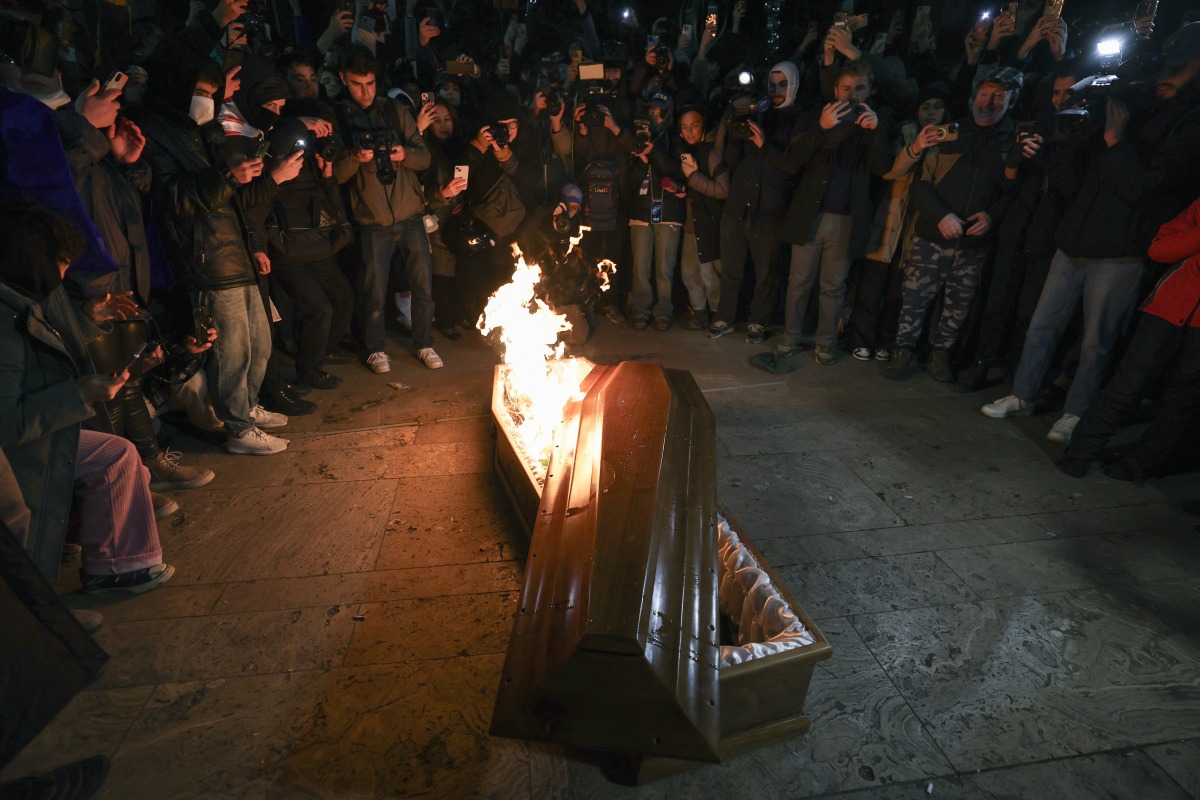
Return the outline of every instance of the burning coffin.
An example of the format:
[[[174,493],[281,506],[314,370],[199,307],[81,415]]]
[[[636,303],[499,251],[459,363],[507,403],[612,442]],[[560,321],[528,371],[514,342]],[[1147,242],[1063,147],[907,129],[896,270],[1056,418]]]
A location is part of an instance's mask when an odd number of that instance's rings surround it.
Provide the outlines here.
[[[581,377],[578,390],[566,406],[548,457],[517,435],[522,420],[506,400],[505,365],[498,368],[492,410],[499,432],[496,466],[517,508],[533,529],[523,588],[490,731],[495,735],[553,741],[573,747],[632,755],[630,780],[647,780],[699,761],[715,761],[807,730],[803,704],[815,663],[831,656],[831,649],[739,527],[718,506],[715,490],[715,427],[712,413],[689,373],[635,362],[596,367],[581,359],[568,359],[557,368]]]

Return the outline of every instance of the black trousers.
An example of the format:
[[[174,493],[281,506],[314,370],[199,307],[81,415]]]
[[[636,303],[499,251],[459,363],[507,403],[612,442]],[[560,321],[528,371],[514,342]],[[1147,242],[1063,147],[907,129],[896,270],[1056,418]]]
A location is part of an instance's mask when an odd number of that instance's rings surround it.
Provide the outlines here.
[[[353,312],[354,296],[353,289],[333,258],[300,264],[275,263],[271,273],[291,299],[296,309],[298,325],[296,364],[297,375],[302,375],[321,368],[327,355],[347,333]]]
[[[888,349],[893,346],[902,302],[902,291],[904,272],[898,265],[900,258],[898,254],[890,263],[884,263],[872,260],[864,260],[855,295],[854,307],[848,321],[849,348]]]
[[[1124,460],[1141,468],[1144,473],[1166,461],[1200,408],[1200,329],[1177,327],[1151,314],[1142,314],[1137,330],[1114,375],[1096,402],[1081,419],[1073,434],[1067,457],[1075,459],[1095,459],[1141,400],[1146,392],[1163,380],[1161,400],[1155,418]]]
[[[143,378],[139,376],[126,382],[114,400],[94,403],[97,414],[83,423],[89,429],[126,438],[134,444],[143,460],[150,460],[156,457],[160,450],[149,413],[142,395]],[[139,345],[147,341],[147,324],[140,320],[113,321],[111,331],[100,335],[88,343],[88,352],[99,375],[119,372]]]

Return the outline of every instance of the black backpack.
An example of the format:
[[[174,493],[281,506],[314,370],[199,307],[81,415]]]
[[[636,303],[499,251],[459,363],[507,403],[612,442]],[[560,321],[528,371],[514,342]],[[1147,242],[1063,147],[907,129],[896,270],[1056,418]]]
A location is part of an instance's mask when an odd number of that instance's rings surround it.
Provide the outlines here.
[[[597,158],[586,165],[583,171],[582,178],[584,193],[584,211],[586,223],[598,231],[610,231],[615,229],[618,221],[620,173],[620,167],[614,158]]]

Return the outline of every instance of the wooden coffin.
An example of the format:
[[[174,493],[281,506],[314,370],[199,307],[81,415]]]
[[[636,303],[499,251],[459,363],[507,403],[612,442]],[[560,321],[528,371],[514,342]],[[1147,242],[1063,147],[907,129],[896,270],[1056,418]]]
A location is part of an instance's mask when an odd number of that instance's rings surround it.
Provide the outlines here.
[[[585,399],[568,407],[548,469],[531,541],[524,582],[491,726],[494,735],[556,742],[578,748],[716,762],[720,737],[716,589],[715,428],[712,413],[689,373],[629,361],[611,367],[596,367],[584,382]]]

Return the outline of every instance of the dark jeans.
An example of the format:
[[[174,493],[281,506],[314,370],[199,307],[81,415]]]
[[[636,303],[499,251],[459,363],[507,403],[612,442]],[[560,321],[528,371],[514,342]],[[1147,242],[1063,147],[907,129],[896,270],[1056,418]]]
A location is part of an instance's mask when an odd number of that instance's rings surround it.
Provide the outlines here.
[[[755,275],[754,290],[750,308],[750,324],[768,325],[775,303],[775,277],[779,248],[779,222],[753,222],[723,216],[721,220],[720,243],[723,270],[721,278],[720,303],[716,319],[732,325],[736,320],[740,289],[745,271],[747,256],[753,260]]]
[[[432,296],[432,260],[430,244],[424,226],[422,216],[418,214],[407,220],[383,227],[365,226],[359,229],[359,238],[363,261],[358,298],[365,350],[369,353],[386,352],[384,319],[387,291],[393,255],[399,253],[404,265],[405,273],[412,296],[411,328],[415,346],[419,349],[433,347],[432,324],[434,312]]]
[[[296,369],[299,376],[321,368],[327,355],[341,340],[348,330],[353,309],[353,289],[332,258],[325,260],[301,264],[275,264],[272,273],[294,303],[298,315],[299,331],[297,339]]]
[[[1142,314],[1137,330],[1112,379],[1083,416],[1075,429],[1067,454],[1068,458],[1095,459],[1139,403],[1147,391],[1165,377],[1161,400],[1153,421],[1124,459],[1140,467],[1143,472],[1151,470],[1167,459],[1200,409],[1200,329],[1174,326],[1157,316]]]

